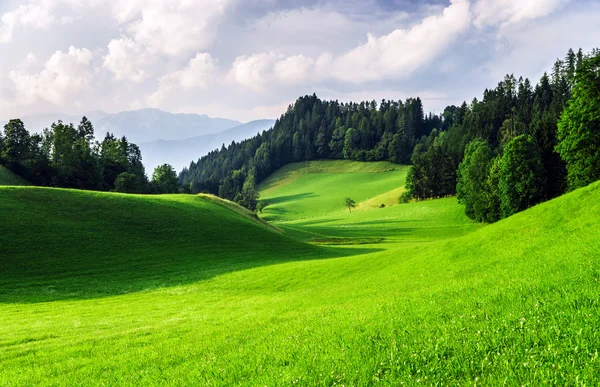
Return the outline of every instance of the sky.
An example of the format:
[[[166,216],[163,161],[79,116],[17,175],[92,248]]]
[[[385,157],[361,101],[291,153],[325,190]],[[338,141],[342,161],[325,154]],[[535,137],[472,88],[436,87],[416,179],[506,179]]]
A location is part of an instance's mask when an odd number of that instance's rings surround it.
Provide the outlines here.
[[[531,78],[534,82],[571,48],[589,51],[600,42],[600,0],[306,0],[0,0],[0,120],[42,113],[77,114],[97,110],[110,113],[145,108],[156,108],[175,113],[195,113],[244,121],[279,117],[298,96],[315,93],[321,98],[354,101],[421,97],[426,111],[441,112],[445,106],[480,98],[485,88],[492,88],[508,73]]]

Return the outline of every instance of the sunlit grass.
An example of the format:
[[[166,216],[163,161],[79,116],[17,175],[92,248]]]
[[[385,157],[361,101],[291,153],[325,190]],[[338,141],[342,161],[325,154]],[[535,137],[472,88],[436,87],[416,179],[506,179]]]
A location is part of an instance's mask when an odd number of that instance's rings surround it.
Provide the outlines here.
[[[25,188],[0,190],[0,211],[2,215],[0,289],[0,385],[269,385],[598,385],[600,370],[600,218],[600,184],[595,184],[485,228],[468,221],[454,198],[353,212],[333,210],[327,213],[282,211],[278,224],[286,233],[280,234],[208,199],[191,196],[136,196]],[[301,241],[337,238],[366,238],[380,243],[338,246],[315,246]],[[303,185],[281,184],[287,195],[299,193]],[[371,185],[387,189],[388,182]]]
[[[345,198],[349,197],[355,200],[359,206],[354,211],[362,211],[377,208],[382,204],[390,205],[398,202],[398,198],[402,192],[407,172],[407,167],[395,165],[387,162],[371,163],[365,163],[346,161],[318,161],[309,163],[308,173],[302,162],[286,166],[274,174],[261,184],[261,198],[267,205],[262,214],[263,218],[270,221],[280,221],[290,219],[303,219],[349,212],[345,205]]]

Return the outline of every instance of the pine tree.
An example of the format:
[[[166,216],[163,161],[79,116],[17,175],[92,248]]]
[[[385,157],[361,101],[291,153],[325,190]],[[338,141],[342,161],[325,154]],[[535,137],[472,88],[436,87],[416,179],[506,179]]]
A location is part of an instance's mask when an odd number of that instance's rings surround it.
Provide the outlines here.
[[[584,61],[577,72],[572,96],[567,106],[562,113],[558,125],[558,144],[556,148],[565,162],[568,173],[568,183],[570,190],[585,186],[600,179],[600,54]]]
[[[458,174],[456,190],[459,203],[465,205],[465,213],[470,218],[482,222],[488,219],[489,204],[488,187],[487,183],[488,179],[488,175],[493,157],[492,153],[487,142],[481,139],[472,140],[467,146],[464,158],[458,169]]]
[[[499,177],[499,184],[501,196],[501,209],[503,217],[507,217],[526,209],[542,201],[544,196],[545,174],[539,150],[537,146],[531,137],[526,135],[520,135],[508,143],[504,152],[501,165]]]

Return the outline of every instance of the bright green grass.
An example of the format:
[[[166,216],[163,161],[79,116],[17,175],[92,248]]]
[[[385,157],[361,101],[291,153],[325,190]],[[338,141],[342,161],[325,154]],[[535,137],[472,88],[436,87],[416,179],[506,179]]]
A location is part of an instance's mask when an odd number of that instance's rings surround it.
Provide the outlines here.
[[[278,225],[287,231],[283,236],[208,199],[189,196],[148,197],[37,189],[0,189],[0,212],[3,216],[0,248],[3,265],[0,271],[0,385],[385,385],[598,385],[600,372],[600,182],[482,229],[466,220],[454,198],[351,213],[339,212],[299,214],[288,212]],[[385,238],[383,243],[335,247],[307,245],[300,240],[331,238]]]
[[[339,214],[296,220],[289,220],[277,224],[291,236],[304,241],[327,237],[352,238],[366,238],[371,237],[384,238],[387,243],[418,244],[461,236],[482,227],[467,219],[464,214],[464,209],[458,205],[455,197],[437,200],[420,202],[397,206],[350,213],[344,212]]]
[[[22,186],[31,185],[27,181],[12,172],[0,164],[0,186]]]
[[[265,194],[277,189],[296,180],[307,173],[372,173],[385,172],[399,170],[406,170],[406,167],[384,161],[367,163],[344,160],[320,160],[288,164],[276,171],[259,185],[259,190]]]
[[[365,163],[346,161],[319,161],[309,163],[308,174],[302,162],[286,166],[272,176],[260,185],[261,200],[265,201],[267,206],[263,211],[262,217],[269,221],[280,221],[292,219],[303,219],[326,215],[342,213],[348,211],[345,206],[345,197],[351,197],[359,204],[374,198],[381,198],[381,203],[389,205],[397,202],[400,195],[399,191],[404,185],[408,168],[385,162],[373,163]],[[375,206],[371,205],[359,206],[357,211],[379,207],[379,204]],[[399,192],[390,204],[390,192]],[[341,172],[345,170],[350,172]]]
[[[0,189],[0,212],[3,216],[0,237],[2,256],[0,263],[0,302],[33,302],[58,299],[75,299],[97,297],[190,283],[211,278],[224,272],[292,260],[322,257],[324,252],[292,240],[222,205],[217,200],[204,196],[179,195],[153,196],[114,194],[68,190],[14,187]],[[341,255],[337,252],[328,255]]]

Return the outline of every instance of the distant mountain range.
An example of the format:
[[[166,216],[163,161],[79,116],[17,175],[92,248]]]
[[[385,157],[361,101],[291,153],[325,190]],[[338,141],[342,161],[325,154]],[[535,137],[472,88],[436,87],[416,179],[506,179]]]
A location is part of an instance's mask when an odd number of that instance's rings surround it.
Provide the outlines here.
[[[131,141],[135,143],[148,142],[159,139],[170,140],[181,140],[186,138],[221,132],[228,129],[241,125],[243,122],[220,118],[211,118],[206,115],[190,114],[174,114],[154,109],[141,109],[143,110],[127,111],[114,114],[110,114],[100,111],[95,111],[76,116],[64,114],[42,114],[20,117],[30,132],[39,132],[48,127],[54,122],[61,120],[65,122],[79,123],[84,114],[93,124],[97,138],[101,140],[108,131],[119,137],[125,135]]]
[[[173,165],[178,172],[185,166],[211,151],[231,142],[244,140],[272,127],[275,120],[258,120],[244,124],[239,121],[221,118],[212,118],[206,115],[192,114],[174,114],[155,109],[143,109],[112,114],[101,111],[92,111],[81,115],[55,114],[42,114],[20,117],[29,132],[34,133],[40,132],[59,120],[77,125],[84,115],[91,121],[94,126],[97,140],[101,140],[108,131],[119,137],[125,135],[129,140],[140,146],[145,167],[149,177],[156,166],[166,163]],[[0,125],[4,126],[7,121],[0,121]]]
[[[158,140],[138,144],[142,152],[143,162],[149,175],[150,175],[155,167],[164,163],[170,163],[178,171],[189,165],[191,161],[197,161],[197,159],[213,150],[218,149],[224,144],[227,146],[233,141],[241,141],[254,136],[258,133],[270,129],[276,121],[265,119],[250,122],[224,131],[219,133],[202,135],[181,140]]]

